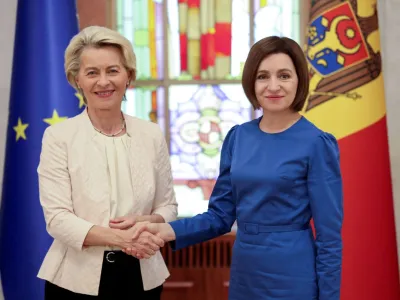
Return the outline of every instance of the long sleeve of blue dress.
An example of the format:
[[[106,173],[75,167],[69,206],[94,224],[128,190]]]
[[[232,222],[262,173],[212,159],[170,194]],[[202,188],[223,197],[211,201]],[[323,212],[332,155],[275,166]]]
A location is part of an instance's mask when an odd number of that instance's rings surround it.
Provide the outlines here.
[[[175,242],[171,243],[171,247],[176,250],[220,236],[230,231],[232,226],[236,219],[236,205],[232,195],[232,191],[230,171],[233,148],[235,137],[236,124],[228,133],[225,139],[221,150],[220,169],[220,173],[218,177],[210,199],[207,212],[198,215],[191,218],[183,219],[175,221],[169,223],[175,232],[176,236]]]
[[[341,233],[343,214],[343,200],[342,183],[339,160],[339,149],[335,138],[331,135],[327,133],[322,133],[315,143],[313,151],[311,155],[308,174],[308,190],[310,198],[310,204],[316,232],[316,245],[317,249],[316,266],[319,294],[319,300],[340,300],[341,267],[342,259],[342,244]]]

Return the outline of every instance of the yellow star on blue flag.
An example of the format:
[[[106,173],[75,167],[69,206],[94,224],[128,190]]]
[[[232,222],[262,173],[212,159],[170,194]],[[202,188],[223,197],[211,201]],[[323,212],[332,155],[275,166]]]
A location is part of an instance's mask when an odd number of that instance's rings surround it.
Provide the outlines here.
[[[18,117],[18,121],[17,125],[13,127],[13,128],[16,133],[16,141],[17,141],[21,138],[25,140],[27,139],[26,136],[25,131],[29,125],[30,124],[23,124],[20,117],[19,119]]]
[[[84,101],[83,96],[79,93],[75,93],[75,96],[78,98],[79,102],[79,108],[81,108],[85,106],[86,105]]]
[[[43,119],[44,122],[50,125],[53,125],[63,121],[67,119],[69,117],[61,117],[59,116],[57,111],[55,110],[53,110],[53,114],[51,118],[47,118]]]

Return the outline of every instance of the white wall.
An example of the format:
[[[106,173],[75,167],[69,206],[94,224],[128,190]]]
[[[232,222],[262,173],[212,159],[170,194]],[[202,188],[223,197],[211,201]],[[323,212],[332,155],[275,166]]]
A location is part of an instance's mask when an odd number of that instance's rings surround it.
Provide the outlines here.
[[[383,54],[383,66],[385,90],[385,95],[387,110],[389,141],[391,165],[393,190],[395,203],[396,229],[397,233],[398,253],[400,258],[400,117],[399,85],[400,73],[397,71],[400,70],[400,18],[398,17],[400,13],[400,0],[382,0],[378,2],[378,9],[380,25],[381,43]]]
[[[1,9],[0,16],[0,70],[1,68],[0,77],[0,171],[0,187],[2,182],[3,174],[4,153],[5,147],[6,131],[8,119],[8,110],[11,75],[12,62],[15,22],[16,6],[17,0],[0,0],[0,5]]]
[[[13,46],[15,27],[15,17],[17,0],[0,0],[0,71],[0,145],[0,187],[2,186],[3,172],[6,131],[8,119],[8,110],[10,87],[12,62]],[[0,285],[0,300],[3,300],[2,290]],[[0,196],[1,194],[1,187],[0,189]]]

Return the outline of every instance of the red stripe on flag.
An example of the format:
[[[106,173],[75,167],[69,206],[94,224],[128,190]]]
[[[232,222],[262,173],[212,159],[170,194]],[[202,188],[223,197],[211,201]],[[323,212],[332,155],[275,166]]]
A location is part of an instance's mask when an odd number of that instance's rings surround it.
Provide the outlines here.
[[[344,138],[339,141],[341,156],[341,163],[344,185],[344,214],[343,237],[343,266],[341,300],[389,300],[400,299],[399,275],[396,243],[393,201],[391,183],[390,166],[386,124],[386,117],[363,130]]]

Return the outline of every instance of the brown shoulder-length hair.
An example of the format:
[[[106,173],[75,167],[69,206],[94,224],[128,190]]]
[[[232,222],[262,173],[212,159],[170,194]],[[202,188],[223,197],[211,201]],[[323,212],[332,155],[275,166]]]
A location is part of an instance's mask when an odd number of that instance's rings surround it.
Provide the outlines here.
[[[308,65],[304,54],[300,46],[296,42],[291,39],[286,37],[271,36],[260,40],[252,46],[250,50],[244,66],[242,77],[242,85],[246,95],[254,109],[259,109],[260,105],[255,94],[255,83],[259,66],[263,59],[272,54],[283,53],[288,55],[294,64],[298,79],[298,85],[295,98],[291,106],[294,111],[301,111],[305,103],[309,90],[309,78]]]

